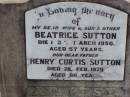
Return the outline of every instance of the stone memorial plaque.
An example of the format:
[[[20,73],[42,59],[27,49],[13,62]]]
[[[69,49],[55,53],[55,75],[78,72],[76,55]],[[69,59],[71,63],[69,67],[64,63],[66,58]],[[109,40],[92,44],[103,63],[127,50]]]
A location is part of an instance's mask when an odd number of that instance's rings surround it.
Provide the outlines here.
[[[123,80],[124,76],[125,54],[127,22],[127,14],[119,10],[106,6],[99,4],[83,2],[62,2],[58,3],[55,3],[43,6],[30,10],[25,13],[26,33],[26,51],[27,73],[27,78],[30,79],[59,80]]]

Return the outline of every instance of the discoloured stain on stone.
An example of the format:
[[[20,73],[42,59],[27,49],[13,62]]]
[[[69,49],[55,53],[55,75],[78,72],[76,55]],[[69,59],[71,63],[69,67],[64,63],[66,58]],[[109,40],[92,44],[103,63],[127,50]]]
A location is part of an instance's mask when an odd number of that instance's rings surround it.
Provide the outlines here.
[[[8,4],[19,3],[24,3],[30,0],[0,0],[0,3],[4,4]]]

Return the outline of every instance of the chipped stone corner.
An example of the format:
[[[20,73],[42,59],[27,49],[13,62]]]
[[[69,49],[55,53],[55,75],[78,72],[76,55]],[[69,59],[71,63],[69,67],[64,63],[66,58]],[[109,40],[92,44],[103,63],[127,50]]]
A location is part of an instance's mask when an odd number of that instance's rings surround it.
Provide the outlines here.
[[[21,3],[25,3],[29,1],[30,0],[0,0],[0,3],[3,4],[10,4]]]

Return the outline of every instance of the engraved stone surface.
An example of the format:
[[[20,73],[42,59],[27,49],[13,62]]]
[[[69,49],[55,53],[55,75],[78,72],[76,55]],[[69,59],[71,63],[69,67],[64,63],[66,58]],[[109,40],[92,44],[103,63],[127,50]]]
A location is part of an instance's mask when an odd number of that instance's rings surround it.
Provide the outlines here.
[[[27,72],[27,79],[39,79],[60,80],[123,80],[124,76],[125,56],[126,36],[127,24],[127,14],[119,10],[113,8],[98,4],[93,3],[77,2],[59,2],[61,3],[56,3],[43,6],[27,11],[25,15],[26,17],[26,50]]]
[[[0,33],[1,38],[0,39],[0,73],[0,87],[1,97],[49,97],[50,93],[47,94],[49,95],[43,96],[38,96],[44,93],[42,92],[41,92],[35,96],[30,96],[33,95],[37,92],[37,94],[39,89],[39,92],[41,88],[48,87],[57,87],[55,88],[62,87],[73,87],[73,91],[75,91],[76,87],[82,89],[83,87],[88,88],[85,93],[87,93],[84,95],[90,95],[90,94],[93,90],[93,88],[100,88],[100,89],[105,91],[105,88],[109,88],[107,89],[110,90],[105,93],[102,94],[102,96],[98,96],[100,94],[97,94],[97,96],[91,96],[91,97],[130,97],[130,17],[128,17],[127,38],[126,54],[125,75],[125,80],[121,81],[70,81],[60,81],[34,80],[26,80],[25,55],[25,36],[24,32],[25,32],[24,12],[30,9],[32,9],[38,7],[42,5],[50,4],[55,2],[66,1],[76,1],[93,2],[105,5],[110,6],[117,9],[122,10],[130,15],[130,3],[129,3],[124,0],[30,0],[29,2],[21,4],[10,4],[12,5],[6,4],[0,4]],[[81,91],[78,92],[70,93],[72,95],[83,95]],[[37,86],[37,90],[26,96],[27,93],[35,88]],[[63,93],[62,97],[66,97],[66,93]],[[113,92],[111,95],[106,94],[110,92],[109,91],[110,91]],[[116,90],[116,95],[118,96],[115,96],[114,92],[113,90]],[[83,97],[85,96],[80,96]]]
[[[35,97],[33,96],[38,97],[124,97],[125,91],[124,93],[123,88],[102,88],[94,87],[96,88],[80,87],[30,87],[32,88],[28,88],[28,97]]]

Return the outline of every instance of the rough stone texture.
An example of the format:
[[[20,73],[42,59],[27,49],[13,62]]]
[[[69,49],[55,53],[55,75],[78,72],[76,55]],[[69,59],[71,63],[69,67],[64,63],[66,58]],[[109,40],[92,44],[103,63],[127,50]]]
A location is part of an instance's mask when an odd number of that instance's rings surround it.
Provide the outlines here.
[[[0,3],[4,4],[8,4],[17,3],[24,3],[30,0],[0,0]],[[130,0],[126,0],[124,1],[130,2]]]
[[[28,2],[23,4],[4,5],[0,4],[0,43],[0,91],[2,95],[0,96],[5,97],[130,97],[130,44],[130,20],[129,22],[130,17],[129,16],[128,23],[127,39],[126,56],[125,78],[124,81],[47,81],[49,80],[44,81],[40,81],[26,80],[26,74],[25,53],[25,35],[24,12],[28,10],[39,6],[42,5],[48,4],[60,1],[73,1],[71,0],[32,0]],[[98,3],[113,7],[124,11],[130,14],[130,5],[128,2],[121,0],[78,0],[76,1],[93,2]]]

